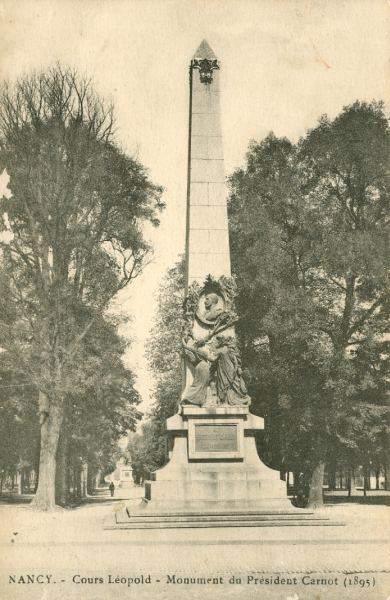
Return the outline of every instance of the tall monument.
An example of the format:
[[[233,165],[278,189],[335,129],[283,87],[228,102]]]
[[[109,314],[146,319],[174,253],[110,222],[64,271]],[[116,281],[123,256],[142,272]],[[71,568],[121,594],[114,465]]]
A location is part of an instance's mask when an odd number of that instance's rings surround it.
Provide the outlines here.
[[[130,504],[125,511],[115,513],[116,527],[133,529],[138,528],[256,526],[315,524],[331,524],[300,509],[294,509],[288,500],[285,483],[280,480],[278,472],[267,467],[257,454],[256,437],[263,429],[263,419],[250,413],[250,400],[242,374],[241,360],[235,334],[235,325],[239,318],[234,312],[235,282],[231,276],[225,179],[220,116],[220,62],[204,39],[190,63],[190,77],[186,246],[186,284],[183,323],[176,323],[182,329],[183,389],[178,402],[178,412],[165,422],[170,451],[169,460],[165,466],[153,473],[145,485],[145,496],[139,509]]]
[[[235,324],[238,318],[234,311],[235,282],[231,277],[227,207],[227,190],[225,177],[220,112],[220,80],[221,64],[205,39],[195,53],[190,65],[190,81],[186,245],[186,294],[182,340],[185,379],[177,414],[167,420],[167,432],[170,444],[170,460],[164,467],[154,473],[146,486],[145,500],[150,510],[237,510],[267,508],[287,509],[291,507],[287,499],[285,485],[279,478],[279,474],[262,463],[257,453],[255,438],[256,433],[263,429],[263,420],[249,412],[250,401],[242,374],[241,362],[235,335]]]

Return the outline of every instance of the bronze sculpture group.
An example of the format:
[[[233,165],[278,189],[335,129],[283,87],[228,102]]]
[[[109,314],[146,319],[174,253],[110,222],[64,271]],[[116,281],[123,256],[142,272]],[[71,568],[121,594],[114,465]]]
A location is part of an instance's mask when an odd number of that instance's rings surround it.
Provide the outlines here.
[[[241,362],[234,335],[234,325],[237,320],[236,315],[231,311],[225,309],[223,296],[213,291],[199,298],[193,321],[198,321],[200,332],[206,334],[195,340],[193,322],[185,327],[182,341],[184,358],[192,374],[192,382],[186,386],[181,399],[181,404],[191,404],[201,406],[210,405],[248,406],[250,401],[242,374]],[[199,310],[199,306],[203,300],[204,311]]]

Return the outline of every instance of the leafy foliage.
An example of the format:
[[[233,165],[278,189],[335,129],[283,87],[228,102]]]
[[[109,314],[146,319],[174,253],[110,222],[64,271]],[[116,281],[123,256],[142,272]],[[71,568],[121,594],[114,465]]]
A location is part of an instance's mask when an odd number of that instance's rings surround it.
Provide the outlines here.
[[[117,323],[101,319],[99,326],[95,326],[86,340],[88,342],[87,357],[84,361],[84,371],[82,380],[75,383],[75,391],[66,398],[66,415],[63,427],[69,441],[70,457],[81,457],[91,469],[105,471],[113,464],[118,454],[117,441],[129,431],[134,431],[141,414],[135,407],[140,401],[138,392],[134,388],[135,382],[133,373],[123,365],[123,356],[129,344],[117,335]]]
[[[348,107],[332,122],[326,117],[296,145],[271,134],[260,143],[253,142],[248,151],[246,167],[235,172],[230,180],[231,192],[229,207],[232,261],[239,291],[237,306],[241,319],[238,329],[243,351],[243,362],[252,372],[251,390],[257,410],[266,416],[268,423],[268,449],[270,462],[284,469],[306,469],[311,474],[333,447],[361,447],[363,431],[372,434],[378,427],[382,432],[388,413],[388,399],[385,394],[388,354],[385,334],[389,315],[389,294],[386,262],[388,237],[389,171],[388,159],[390,147],[389,128],[381,104],[356,103]]]
[[[36,390],[23,378],[16,376],[6,368],[4,359],[0,367],[0,472],[5,475],[14,473],[24,467],[36,468],[39,454],[39,424],[36,400]]]
[[[83,396],[88,388],[88,379],[100,362],[90,352],[97,329],[101,327],[112,297],[141,272],[151,250],[142,233],[144,223],[158,224],[158,212],[162,208],[161,189],[151,182],[143,166],[125,154],[113,140],[113,109],[105,105],[94,93],[90,82],[79,78],[76,73],[58,66],[48,71],[19,80],[12,86],[5,83],[0,91],[0,166],[8,171],[11,196],[0,201],[1,245],[3,273],[2,284],[7,300],[6,319],[0,322],[0,344],[12,359],[14,367],[25,374],[38,389],[41,427],[41,456],[40,477],[36,503],[45,508],[51,507],[54,498],[53,465],[67,398],[77,394]]]
[[[168,272],[160,287],[158,298],[158,306],[156,318],[148,340],[146,352],[149,364],[155,378],[156,384],[154,395],[155,401],[151,413],[152,417],[161,427],[165,424],[165,420],[176,412],[180,395],[182,371],[181,366],[181,339],[183,323],[184,277],[184,261],[180,261],[172,268]]]
[[[148,421],[143,425],[142,435],[137,434],[131,438],[128,450],[130,454],[133,469],[138,479],[146,477],[148,473],[161,467],[167,460],[165,428],[166,419],[172,416],[177,410],[182,383],[181,344],[182,327],[184,323],[183,316],[184,286],[184,261],[182,260],[169,270],[160,287],[158,298],[158,308],[154,324],[147,343],[147,356],[150,368],[155,380],[154,401]]]

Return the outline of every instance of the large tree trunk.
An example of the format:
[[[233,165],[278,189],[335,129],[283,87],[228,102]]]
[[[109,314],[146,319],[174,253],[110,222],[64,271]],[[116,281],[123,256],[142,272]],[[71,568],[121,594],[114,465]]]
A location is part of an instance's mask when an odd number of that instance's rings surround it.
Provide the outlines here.
[[[335,461],[331,461],[328,465],[328,488],[331,492],[332,491],[336,490],[337,468],[337,464]]]
[[[325,465],[325,461],[320,461],[314,468],[311,475],[309,490],[309,496],[308,501],[307,508],[316,509],[323,507],[323,485]]]
[[[389,468],[388,461],[386,455],[384,455],[383,465],[384,471],[384,488],[385,490],[389,490],[390,489],[390,485]]]
[[[81,498],[84,499],[87,497],[87,485],[88,471],[88,467],[86,463],[83,463],[81,467],[80,474],[80,486]]]
[[[298,471],[294,470],[293,473],[293,495],[294,501],[298,494],[298,490],[300,478],[300,474]]]
[[[376,466],[375,471],[375,478],[376,482],[375,489],[378,490],[380,489],[380,479],[379,481],[380,475],[380,470],[379,466]]]
[[[63,506],[68,506],[69,502],[69,487],[68,464],[68,439],[63,427],[60,433],[56,459],[55,497],[56,504]]]
[[[81,498],[81,471],[80,466],[78,462],[74,462],[73,465],[73,492],[75,501],[79,501]]]
[[[363,493],[365,498],[367,495],[367,491],[370,490],[371,486],[370,485],[370,467],[368,466],[364,466],[363,477]]]
[[[63,411],[62,402],[58,400],[50,405],[40,392],[41,437],[40,450],[39,475],[37,490],[34,498],[32,502],[32,506],[40,510],[48,511],[54,509],[56,505],[55,498],[56,455],[58,446],[60,432],[63,416]]]

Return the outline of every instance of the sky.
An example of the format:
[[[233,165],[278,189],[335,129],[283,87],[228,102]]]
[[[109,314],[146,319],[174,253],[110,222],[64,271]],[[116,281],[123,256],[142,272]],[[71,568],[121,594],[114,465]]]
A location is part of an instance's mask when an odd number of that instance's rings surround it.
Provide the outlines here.
[[[145,231],[154,246],[154,260],[118,300],[121,311],[134,317],[122,332],[134,340],[126,360],[137,375],[137,386],[142,396],[141,409],[148,410],[152,382],[144,356],[144,346],[156,308],[156,292],[166,269],[173,265],[184,249],[188,120],[188,68],[191,57],[203,38],[207,39],[221,63],[222,121],[226,174],[243,165],[249,141],[263,139],[270,131],[297,141],[325,113],[334,118],[345,105],[357,100],[385,100],[387,112],[390,105],[389,63],[390,49],[390,0],[99,0],[0,0],[0,79],[12,79],[49,67],[57,61],[75,68],[92,79],[96,92],[116,107],[116,140],[128,153],[137,158],[148,168],[151,179],[164,187],[164,197],[167,207],[161,217],[161,227]]]

